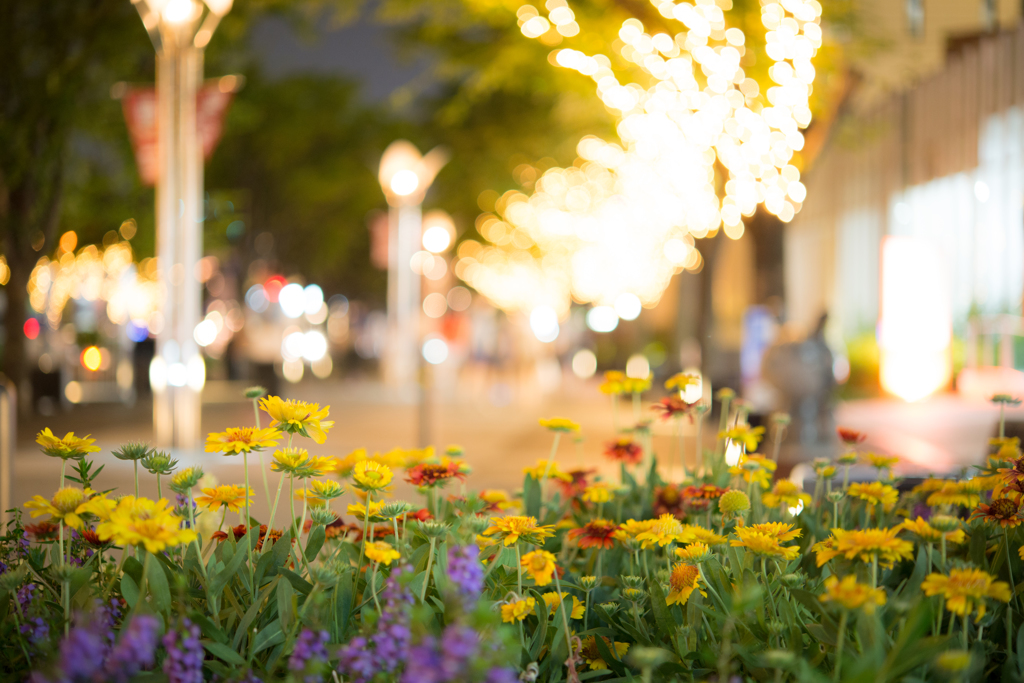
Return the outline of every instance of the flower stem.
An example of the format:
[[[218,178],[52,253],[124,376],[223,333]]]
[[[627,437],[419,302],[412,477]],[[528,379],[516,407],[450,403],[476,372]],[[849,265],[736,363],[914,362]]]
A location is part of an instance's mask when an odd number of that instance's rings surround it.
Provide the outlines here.
[[[357,580],[360,571],[362,570],[362,565],[365,555],[366,541],[369,531],[369,524],[370,510],[372,502],[372,491],[367,491],[366,508],[364,518],[364,528],[361,543],[360,557],[355,575]]]
[[[274,523],[276,518],[276,512],[278,505],[285,478],[283,473],[279,481],[279,485],[277,491],[271,510],[270,518],[267,529],[267,537],[269,538]],[[270,544],[264,542],[262,552],[266,553]]]
[[[432,564],[435,549],[436,539],[435,537],[431,537],[429,541],[430,545],[423,585],[422,585],[420,598],[421,602],[425,602],[425,597],[429,583]]]
[[[252,527],[250,509],[250,494],[248,464],[247,459],[248,451],[243,451],[244,482],[245,490],[245,517],[246,543],[248,558],[251,591],[254,601],[256,596],[256,590],[254,574],[255,567],[253,562],[252,545],[249,536]]]
[[[69,632],[69,619],[68,598],[67,594],[69,589],[67,579],[63,578],[61,584],[61,603],[64,615],[64,632],[66,637]],[[66,563],[64,552],[64,525],[63,520],[59,522],[59,545],[62,570],[62,576],[66,576],[63,570]]]
[[[190,520],[190,529],[196,533],[196,537],[192,541],[196,548],[197,552],[197,557],[200,568],[203,575],[204,579],[208,578],[207,572],[202,557],[202,552],[198,542],[199,535],[196,529],[194,505],[191,486],[188,490],[188,500]]]
[[[551,470],[554,464],[554,459],[556,455],[560,439],[561,432],[556,430],[551,451],[543,474],[540,481],[541,499],[541,511],[545,505],[545,486]]]
[[[878,558],[877,553],[872,553],[872,588],[875,589],[877,588]]]
[[[60,483],[59,488],[64,488],[65,480],[66,463],[67,463],[66,459],[62,459],[60,479]]]
[[[139,489],[138,466],[138,460],[133,460],[134,472],[134,483],[135,497],[138,498],[139,496]]]
[[[1020,599],[1017,595],[1016,590],[1016,585],[1014,578],[1012,567],[1012,556],[1009,541],[1007,527],[1003,527],[1005,549],[1007,560],[1007,566],[1009,574],[1010,584],[1010,588],[1013,594],[1014,600],[1020,610]],[[1009,615],[1009,606],[1007,609]],[[943,541],[945,537],[943,534]]]
[[[566,613],[563,594],[560,588],[560,583],[556,566],[553,575],[559,600],[559,612],[560,610],[568,651],[568,658],[572,658],[572,651],[571,634]]]
[[[522,567],[521,563],[520,550],[518,540],[515,545],[516,553],[517,579],[517,586],[518,594],[522,597]]]
[[[844,609],[841,618],[837,634],[836,660],[833,675],[833,680],[838,682],[840,679],[840,674],[842,663],[842,658],[845,641],[845,634],[848,618],[848,611]]]
[[[378,614],[382,614],[382,611],[377,594],[376,583],[376,579],[378,564],[378,562],[374,562],[372,572],[370,589]]]
[[[763,555],[761,559],[762,577],[765,584],[765,587],[769,597],[769,601],[771,606],[773,618],[778,618],[778,614],[770,584],[766,569],[766,559]]]

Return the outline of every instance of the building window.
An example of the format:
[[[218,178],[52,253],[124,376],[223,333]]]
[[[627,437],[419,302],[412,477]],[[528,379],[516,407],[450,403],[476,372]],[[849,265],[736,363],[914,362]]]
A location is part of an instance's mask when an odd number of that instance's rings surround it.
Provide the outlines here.
[[[916,37],[921,37],[924,33],[924,21],[925,17],[924,0],[906,0],[906,8],[908,31],[911,36]]]

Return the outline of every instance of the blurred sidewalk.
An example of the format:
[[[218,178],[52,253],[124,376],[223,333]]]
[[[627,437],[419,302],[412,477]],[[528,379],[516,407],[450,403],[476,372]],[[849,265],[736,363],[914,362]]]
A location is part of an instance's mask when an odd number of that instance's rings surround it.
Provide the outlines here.
[[[571,385],[554,394],[520,397],[516,402],[497,406],[486,397],[434,404],[432,441],[440,450],[451,443],[461,445],[473,470],[467,483],[471,489],[500,488],[514,492],[521,484],[522,469],[549,455],[553,437],[537,425],[538,418],[560,416],[580,422],[584,439],[579,445],[563,437],[557,458],[564,469],[584,465],[616,479],[617,467],[602,456],[605,443],[613,438],[610,400],[598,392],[595,383]],[[950,472],[981,461],[989,437],[995,433],[999,410],[985,404],[971,404],[949,395],[914,404],[882,399],[847,402],[837,407],[836,424],[864,431],[869,436],[864,448],[902,455],[905,463],[899,474]],[[112,458],[109,451],[130,440],[152,441],[151,405],[147,400],[130,407],[115,405],[79,405],[66,414],[28,419],[19,424],[17,456],[13,468],[12,499],[18,506],[35,494],[51,495],[58,483],[60,462],[41,454],[34,442],[35,434],[45,426],[57,433],[92,434],[103,451],[94,458],[106,466],[98,485],[124,492],[132,489],[132,465]],[[368,382],[312,382],[288,386],[286,396],[331,405],[330,418],[336,422],[322,447],[304,438],[295,441],[315,454],[342,456],[358,448],[383,452],[396,447],[411,448],[417,446],[417,406],[399,401],[381,385]],[[202,433],[253,424],[252,404],[239,400],[233,403],[207,403],[203,409]],[[242,483],[242,456],[228,457],[200,452],[174,452],[182,466],[200,464],[221,483]],[[655,423],[655,451],[670,465],[673,478],[678,476],[678,457],[669,423]],[[256,456],[250,458],[250,484],[255,491],[254,514],[262,518],[268,513]],[[155,478],[142,472],[141,493],[156,496]],[[714,427],[709,422],[704,428],[705,448],[714,448]],[[395,495],[412,500],[414,493],[404,481],[397,486]],[[692,467],[694,456],[693,438],[686,439],[687,459]],[[1008,411],[1008,419],[1024,420],[1024,410]],[[630,406],[624,401],[619,416],[631,420]],[[342,510],[350,500],[346,496],[336,508]],[[278,475],[270,474],[272,493]]]

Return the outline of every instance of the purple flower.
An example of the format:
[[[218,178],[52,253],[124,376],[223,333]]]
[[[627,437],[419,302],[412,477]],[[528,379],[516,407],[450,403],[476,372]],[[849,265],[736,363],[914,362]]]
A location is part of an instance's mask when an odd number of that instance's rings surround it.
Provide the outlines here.
[[[121,638],[110,653],[105,665],[105,672],[109,680],[125,683],[140,671],[153,665],[155,656],[157,633],[159,622],[155,617],[148,615],[136,615],[122,633]]]
[[[356,637],[340,650],[338,671],[343,674],[353,683],[365,683],[374,677],[378,672],[389,673],[396,671],[404,664],[411,640],[410,619],[406,608],[414,599],[408,587],[402,585],[400,579],[404,574],[413,572],[410,566],[404,566],[393,571],[381,595],[384,603],[382,614],[377,626],[377,632],[371,643],[365,637]]]
[[[479,559],[479,549],[475,544],[465,546],[454,546],[449,549],[448,558],[448,576],[462,597],[476,599],[481,595],[483,589],[484,571]]]
[[[87,626],[75,626],[61,643],[58,669],[61,675],[55,680],[72,682],[91,680],[99,675],[108,649],[101,634],[94,629]]]
[[[169,630],[161,640],[167,651],[167,656],[163,664],[163,671],[167,676],[170,683],[203,683],[203,677],[202,669],[205,653],[200,640],[200,628],[185,617],[182,623],[182,633],[175,630]]]
[[[510,667],[492,667],[487,673],[485,683],[518,683],[519,679],[514,670]]]
[[[288,665],[289,670],[296,674],[305,674],[302,680],[306,683],[317,683],[322,680],[321,671],[328,659],[326,645],[329,639],[328,631],[315,632],[304,627],[295,643]]]

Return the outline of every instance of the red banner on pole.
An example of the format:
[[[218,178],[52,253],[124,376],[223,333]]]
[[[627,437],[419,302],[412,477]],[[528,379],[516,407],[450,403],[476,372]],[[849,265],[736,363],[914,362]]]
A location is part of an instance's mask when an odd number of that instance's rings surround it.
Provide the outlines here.
[[[156,185],[159,173],[157,131],[157,95],[154,87],[136,87],[128,86],[121,98],[123,110],[142,182],[149,186]],[[205,82],[197,95],[197,124],[204,160],[209,160],[222,134],[225,116],[235,91],[222,87],[223,78]]]

